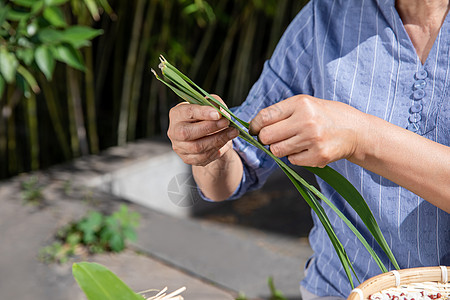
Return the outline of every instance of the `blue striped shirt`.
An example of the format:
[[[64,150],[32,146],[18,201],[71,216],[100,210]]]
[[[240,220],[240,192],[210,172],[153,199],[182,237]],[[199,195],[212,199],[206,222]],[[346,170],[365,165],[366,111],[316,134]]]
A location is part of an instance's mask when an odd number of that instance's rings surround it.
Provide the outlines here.
[[[245,102],[234,110],[240,118],[249,121],[263,108],[297,94],[307,94],[320,98],[344,102],[366,113],[371,114],[442,144],[450,146],[450,85],[449,81],[450,61],[450,15],[445,21],[425,63],[421,63],[394,6],[394,0],[311,0],[293,21],[283,36],[270,60],[266,62],[261,76],[252,88]],[[450,265],[450,215],[403,188],[346,160],[340,160],[330,165],[348,179],[361,192],[375,216],[388,243],[393,250],[401,268],[442,265]],[[320,296],[329,295],[347,297],[351,289],[341,264],[319,220],[313,213],[314,225],[309,237],[315,254],[308,265],[306,278],[300,283],[309,291]],[[276,166],[271,159],[242,140],[234,139],[234,147],[241,157],[244,165],[243,179],[233,198],[241,197],[245,192],[262,186],[271,172]],[[364,280],[381,273],[379,268],[359,241],[335,213],[325,205],[326,212],[355,267],[359,279]],[[318,179],[322,192],[356,224],[387,266],[392,267],[348,204],[326,184]]]

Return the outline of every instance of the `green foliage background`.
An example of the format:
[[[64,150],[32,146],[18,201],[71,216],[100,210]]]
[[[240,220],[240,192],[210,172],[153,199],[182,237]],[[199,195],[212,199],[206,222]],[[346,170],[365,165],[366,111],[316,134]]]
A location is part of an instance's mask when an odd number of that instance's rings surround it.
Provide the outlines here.
[[[45,26],[58,29],[64,21],[67,27],[84,26],[102,30],[93,33],[104,33],[89,42],[74,47],[84,67],[79,67],[56,57],[52,77],[43,63],[48,56],[36,45],[31,48],[41,61],[24,65],[36,80],[39,87],[26,90],[18,82],[6,84],[0,96],[0,179],[22,172],[42,168],[86,154],[97,153],[102,149],[116,145],[125,145],[128,141],[165,134],[168,124],[168,110],[179,101],[154,79],[149,69],[158,65],[158,55],[162,54],[208,91],[221,95],[230,107],[241,103],[261,71],[264,61],[269,57],[286,27],[307,0],[154,0],[36,0],[60,7],[60,12],[53,9],[46,15],[55,22],[46,22]],[[0,0],[0,16],[3,5],[14,5],[35,0]],[[0,48],[8,45],[8,41],[0,39]],[[0,62],[6,55],[0,51]],[[4,29],[4,22],[0,19],[0,28]]]

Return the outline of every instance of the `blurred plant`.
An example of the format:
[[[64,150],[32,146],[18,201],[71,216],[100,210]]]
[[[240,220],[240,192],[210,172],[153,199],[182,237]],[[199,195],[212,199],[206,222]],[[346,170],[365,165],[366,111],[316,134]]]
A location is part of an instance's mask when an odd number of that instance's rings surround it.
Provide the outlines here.
[[[26,203],[33,204],[33,205],[40,204],[43,200],[43,196],[42,191],[43,187],[39,182],[39,178],[36,176],[32,176],[26,180],[22,182],[21,187],[22,193],[22,197]]]
[[[102,33],[102,31],[83,26],[70,25],[66,22],[62,5],[69,0],[11,0],[4,3],[0,1],[0,72],[0,95],[4,94],[5,84],[16,84],[22,91],[26,97],[30,97],[31,91],[38,93],[40,89],[33,73],[37,71],[42,72],[47,80],[52,80],[56,62],[59,61],[79,70],[84,70],[84,65],[79,48],[90,45],[90,40]]]
[[[276,288],[272,277],[269,277],[268,280],[268,284],[271,294],[271,298],[270,296],[269,300],[287,300],[281,291],[277,289]]]
[[[51,245],[43,248],[39,254],[40,260],[47,263],[56,262],[63,263],[79,249],[83,248],[92,254],[106,252],[121,252],[125,247],[128,240],[132,241],[137,238],[136,229],[139,224],[140,215],[136,212],[130,212],[126,205],[121,205],[119,209],[111,215],[107,216],[99,212],[90,212],[87,216],[76,222],[69,224],[58,231],[57,236],[58,240]]]
[[[280,290],[276,289],[275,284],[274,286],[273,278],[271,277],[269,277],[267,282],[270,292],[270,297],[267,299],[270,300],[287,300],[287,299]],[[235,300],[248,300],[244,293],[241,292]]]

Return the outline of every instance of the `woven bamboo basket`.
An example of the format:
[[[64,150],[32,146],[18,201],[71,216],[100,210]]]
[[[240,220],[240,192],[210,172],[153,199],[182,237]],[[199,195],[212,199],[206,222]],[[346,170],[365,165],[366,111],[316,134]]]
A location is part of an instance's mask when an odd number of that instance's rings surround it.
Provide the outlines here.
[[[426,267],[406,269],[380,274],[367,280],[361,284],[351,292],[347,300],[376,300],[380,299],[407,300],[417,300],[422,299],[435,300],[450,300],[450,285],[449,281],[450,267],[444,266],[438,266],[436,267]]]

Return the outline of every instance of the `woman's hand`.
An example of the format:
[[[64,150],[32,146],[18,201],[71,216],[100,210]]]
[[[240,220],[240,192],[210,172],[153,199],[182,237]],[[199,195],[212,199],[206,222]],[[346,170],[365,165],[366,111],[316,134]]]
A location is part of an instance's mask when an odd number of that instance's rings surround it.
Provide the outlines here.
[[[400,185],[445,211],[450,213],[450,147],[437,143],[397,126],[377,117],[363,113],[348,105],[338,102],[318,99],[310,96],[299,95],[287,99],[260,111],[250,124],[250,133],[258,136],[261,142],[269,146],[272,153],[279,157],[287,156],[290,162],[296,165],[322,167],[334,161],[344,158],[370,171],[380,175]]]
[[[339,102],[324,100],[305,95],[298,95],[261,110],[250,123],[250,133],[258,136],[260,141],[266,145],[270,145],[271,152],[278,157],[287,157],[292,164],[306,166],[323,167],[334,161],[345,158],[349,158],[357,153],[360,140],[361,128],[364,128],[364,114],[348,105]]]
[[[234,128],[229,128],[229,121],[221,116],[215,109],[211,107],[191,104],[185,102],[179,104],[171,109],[169,115],[170,122],[168,132],[168,136],[172,143],[172,148],[182,159],[187,164],[198,166],[204,166],[221,157],[232,147],[231,140],[239,135],[238,130]],[[218,100],[222,101],[219,97],[215,96]]]

